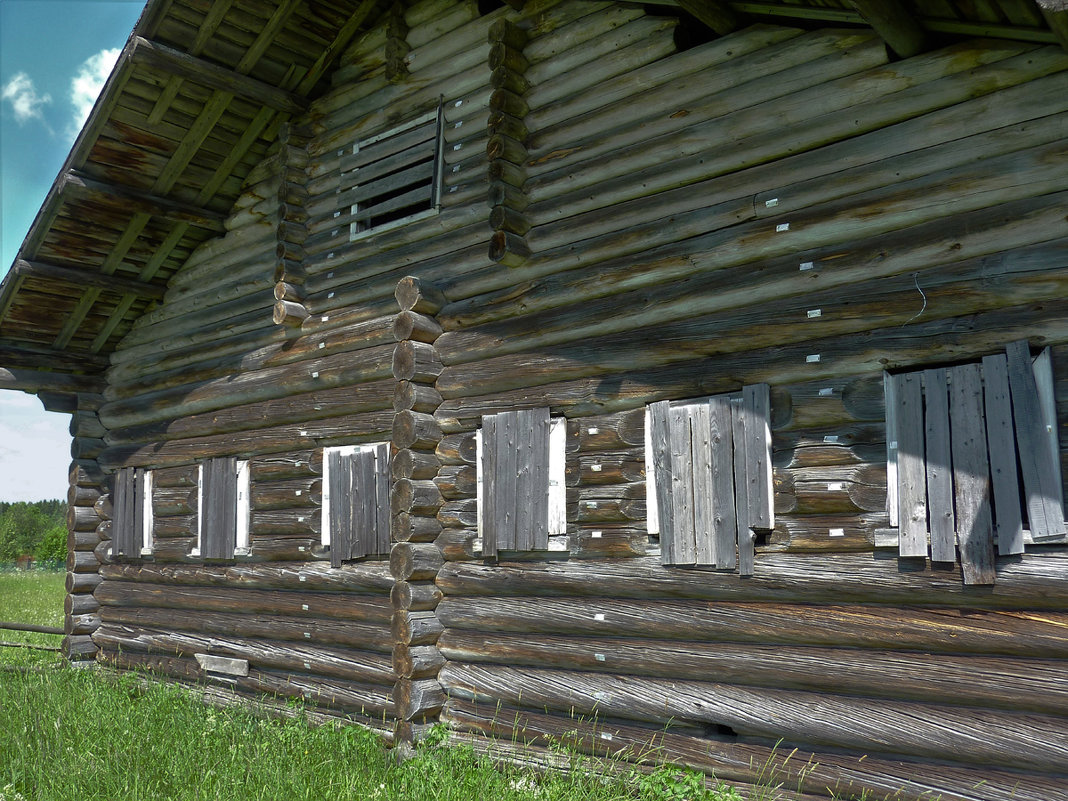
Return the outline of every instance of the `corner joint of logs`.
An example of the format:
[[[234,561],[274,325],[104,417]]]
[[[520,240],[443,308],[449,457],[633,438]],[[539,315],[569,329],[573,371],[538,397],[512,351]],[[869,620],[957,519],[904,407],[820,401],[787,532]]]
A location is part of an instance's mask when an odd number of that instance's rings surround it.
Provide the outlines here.
[[[285,122],[279,132],[279,177],[274,277],[275,285],[274,292],[275,302],[272,315],[274,324],[289,327],[299,327],[310,314],[304,305],[305,295],[304,284],[306,276],[303,266],[304,252],[302,245],[307,235],[305,224],[308,217],[305,204],[308,196],[306,185],[307,176],[304,168],[307,164],[306,137]]]

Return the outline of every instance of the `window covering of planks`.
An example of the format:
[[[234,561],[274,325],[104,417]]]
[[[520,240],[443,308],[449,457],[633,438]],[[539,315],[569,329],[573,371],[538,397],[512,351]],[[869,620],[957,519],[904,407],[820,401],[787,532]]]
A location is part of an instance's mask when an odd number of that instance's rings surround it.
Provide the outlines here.
[[[348,208],[348,213],[340,212],[335,220],[338,225],[349,224],[351,240],[366,232],[409,221],[419,215],[435,211],[440,203],[442,148],[442,108],[440,102],[438,108],[404,125],[354,144],[351,152],[341,157],[338,193],[338,209]]]
[[[647,477],[651,478],[648,496],[650,534],[659,532],[662,564],[713,566],[722,569],[737,569],[741,575],[753,575],[755,529],[771,529],[774,525],[771,458],[770,411],[770,390],[766,384],[745,386],[741,392],[719,395],[697,400],[656,402],[647,406],[646,435]]]
[[[390,552],[389,444],[381,443],[372,445],[330,448],[325,451],[324,544],[329,545],[332,567],[340,567],[344,561],[370,556],[386,555]]]
[[[238,463],[235,457],[219,457],[210,459],[201,464],[198,498],[199,548],[200,555],[206,559],[232,559],[237,549],[238,531]]]
[[[958,547],[965,584],[995,583],[995,544],[999,555],[1023,554],[1026,538],[1036,543],[1064,540],[1065,526],[1050,353],[1048,348],[1033,360],[1026,340],[1008,345],[1005,354],[986,355],[981,362],[884,376],[887,412],[888,506],[891,528],[897,528],[900,557],[927,557],[929,544],[931,561],[956,562]]]
[[[113,492],[112,556],[131,558],[138,557],[151,549],[152,514],[151,503],[151,472],[141,468],[126,467],[117,471],[114,477]]]
[[[563,418],[550,419],[550,409],[544,408],[504,412],[483,416],[478,439],[478,521],[483,544],[483,557],[494,558],[502,551],[545,551],[550,549],[550,537],[566,534],[566,503],[564,481],[564,452],[566,445],[566,424]]]

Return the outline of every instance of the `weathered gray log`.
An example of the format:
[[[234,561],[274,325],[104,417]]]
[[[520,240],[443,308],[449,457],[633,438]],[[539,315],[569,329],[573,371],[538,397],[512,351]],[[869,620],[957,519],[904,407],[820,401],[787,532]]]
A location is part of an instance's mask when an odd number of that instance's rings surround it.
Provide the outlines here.
[[[876,596],[884,604],[933,604],[954,608],[980,606],[991,609],[1062,609],[1068,601],[1068,592],[1060,579],[1068,576],[1068,558],[1054,553],[1035,554],[1022,561],[1003,558],[997,565],[998,580],[992,589],[964,587],[958,570],[940,570],[870,554],[763,554],[756,575],[742,580],[736,576],[704,570],[669,570],[645,558],[617,565],[611,563],[572,565],[562,562],[489,566],[466,563],[445,564],[435,580],[446,595],[507,595],[685,599],[711,601],[747,601],[868,603]]]
[[[447,301],[440,289],[433,285],[416,277],[408,276],[403,278],[398,282],[395,293],[396,301],[402,311],[413,311],[425,315],[433,316],[444,306]]]
[[[392,655],[394,672],[402,679],[421,679],[435,676],[445,661],[436,646],[419,646],[411,647],[403,644],[399,644],[394,647]]]
[[[432,582],[412,582],[400,580],[395,583],[390,593],[391,602],[395,610],[425,611],[434,609],[444,595]]]
[[[322,450],[309,450],[305,451],[260,456],[251,460],[251,482],[256,483],[263,481],[282,480],[306,477],[319,476],[322,472]]]
[[[94,551],[70,551],[67,556],[66,569],[72,573],[95,573],[100,566],[100,562]]]
[[[476,439],[473,432],[462,432],[444,435],[435,449],[435,453],[442,464],[465,464],[474,465],[476,461]]]
[[[98,494],[93,506],[94,510],[101,521],[108,521],[112,519],[112,512],[113,512],[110,493]]]
[[[404,512],[391,516],[391,537],[396,542],[430,542],[435,540],[442,528],[441,524],[436,517],[420,516],[414,516]]]
[[[439,472],[440,462],[435,454],[406,448],[398,451],[394,454],[390,462],[391,475],[395,480],[404,479],[424,480],[433,478]]]
[[[393,326],[393,333],[396,341],[413,340],[432,344],[442,331],[441,326],[431,317],[409,310],[399,312],[395,319]]]
[[[441,686],[436,679],[399,679],[393,687],[393,694],[397,717],[403,720],[424,720],[433,719],[443,706],[445,699],[445,694]]]
[[[100,626],[100,614],[88,613],[87,614],[67,615],[64,621],[64,634],[69,635],[91,635]]]
[[[443,627],[433,611],[419,611],[397,610],[393,614],[391,621],[391,631],[395,641],[411,646],[424,645],[430,645],[436,642],[441,633]]]
[[[441,403],[441,397],[433,386],[421,384],[406,380],[396,382],[393,398],[393,406],[396,411],[412,410],[418,412],[432,414]]]
[[[170,565],[110,566],[103,569],[100,574],[107,580],[143,582],[191,587],[239,588],[273,590],[324,591],[388,594],[394,583],[387,564],[382,561],[347,564],[343,570],[333,569],[327,565],[301,564],[278,566],[261,565],[249,566],[238,564],[222,567],[206,565]]]
[[[98,533],[97,529],[87,531],[69,530],[66,540],[68,550],[77,550],[86,551],[95,549],[101,538]]]
[[[400,581],[433,581],[443,563],[443,559],[440,550],[432,543],[402,543],[395,543],[390,552],[390,569],[393,576]]]
[[[95,589],[102,579],[97,573],[79,573],[69,572],[66,574],[65,585],[66,592],[71,594],[90,593]]]
[[[442,436],[441,430],[433,415],[407,410],[396,412],[393,422],[393,444],[399,449],[411,449],[429,451],[436,447]]]
[[[474,498],[445,501],[437,512],[437,519],[444,528],[458,528],[465,527],[474,528],[477,524],[477,505]]]
[[[459,561],[476,559],[482,557],[481,541],[477,536],[477,532],[473,524],[468,528],[443,528],[433,542],[442,553],[443,558],[447,561]]]
[[[433,383],[442,370],[442,364],[433,346],[425,343],[407,340],[397,344],[393,354],[392,363],[393,376],[398,380],[414,381],[418,383]]]
[[[302,478],[271,482],[258,482],[252,486],[250,497],[251,506],[255,510],[265,510],[291,508],[299,508],[310,509],[315,508],[321,503],[322,480],[318,478]]]
[[[1068,747],[1061,745],[1064,717],[884,700],[874,701],[837,695],[788,690],[759,690],[712,682],[683,682],[627,677],[626,681],[606,681],[603,674],[448,663],[440,670],[439,679],[453,697],[493,702],[518,703],[587,715],[596,710],[605,715],[668,725],[674,718],[730,727],[740,735],[858,750],[926,757],[932,754],[950,754],[959,762],[1052,772],[1062,771],[1068,759]]]
[[[98,648],[90,635],[68,635],[62,640],[61,651],[64,657],[73,662],[93,659],[98,652]]]
[[[98,499],[101,497],[99,489],[92,487],[84,487],[77,485],[71,485],[68,491],[67,498],[68,504],[74,506],[85,506],[94,507]]]
[[[474,497],[477,489],[476,470],[472,465],[447,465],[440,468],[434,480],[443,498],[452,499],[467,497]]]

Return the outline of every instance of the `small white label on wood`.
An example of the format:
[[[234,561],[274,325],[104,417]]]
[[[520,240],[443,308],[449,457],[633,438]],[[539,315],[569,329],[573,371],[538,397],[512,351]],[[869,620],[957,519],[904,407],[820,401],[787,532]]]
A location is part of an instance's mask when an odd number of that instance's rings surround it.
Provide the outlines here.
[[[834,444],[838,443],[839,439],[838,435],[827,435],[823,439],[824,443],[830,444]]]
[[[840,482],[831,482],[827,484],[827,489],[830,491],[840,491],[844,488],[844,484]]]
[[[586,503],[585,501],[586,508],[590,509],[594,509],[598,508],[598,502],[594,501],[587,501]]]
[[[326,322],[329,320],[329,316],[328,315],[324,315],[321,319],[322,322]]]
[[[337,236],[340,230],[336,228],[331,230],[331,237]]]
[[[306,604],[302,604],[302,610],[307,611],[309,610],[309,606]]]
[[[318,343],[318,348],[321,349],[325,348],[325,342],[322,342]]]
[[[462,127],[463,123],[462,119],[461,121],[457,121],[454,126],[454,127],[458,129],[458,128]]]
[[[840,528],[834,528],[829,530],[829,537],[844,537],[845,535],[844,529]]]
[[[327,278],[332,278],[334,277],[334,273],[332,272],[330,272],[327,274]]]
[[[613,735],[608,732],[601,732],[600,735],[601,739],[609,741],[613,740]]]
[[[301,430],[300,429],[299,434],[302,438],[308,436],[308,432],[305,430]]]
[[[216,656],[198,652],[195,657],[202,670],[215,673],[238,676],[249,676],[249,665],[248,660]]]
[[[306,582],[306,576],[302,575],[301,575],[299,576],[298,577],[298,581],[302,582]]]
[[[449,188],[449,192],[452,193],[457,191],[459,187],[457,186],[452,186]]]
[[[335,296],[335,292],[329,292],[328,294],[328,298],[332,298]]]
[[[593,697],[598,700],[607,701],[611,699],[611,694],[600,691],[596,691],[593,693]]]
[[[779,203],[779,198],[773,198],[765,201],[765,206],[769,208],[777,206]]]
[[[459,100],[455,101],[454,106],[455,108],[459,108],[463,103],[463,100]]]
[[[800,271],[805,271],[810,270],[814,268],[814,262],[802,262],[799,266]]]
[[[456,151],[460,150],[462,147],[462,143],[457,143],[459,144],[454,145],[453,150]]]
[[[335,253],[333,252],[328,252],[327,257],[328,259],[332,259],[335,257]]]
[[[595,435],[599,433],[599,428],[595,427],[592,427],[588,428],[588,434],[591,435]]]
[[[304,632],[304,636],[306,639],[310,639],[311,637],[311,633],[309,632]]]
[[[602,536],[602,531],[600,530],[595,530],[591,532],[591,537],[594,538],[601,538]]]
[[[605,662],[606,658],[605,654],[601,653],[595,653],[594,656],[595,656],[595,660],[601,662]]]
[[[594,616],[594,620],[600,622],[606,621],[605,620],[605,614],[601,613],[596,613]]]
[[[833,388],[829,387],[821,388],[818,393],[820,397],[828,397],[833,395]]]
[[[318,378],[319,376],[319,372],[317,371],[315,371],[311,373],[311,377],[314,378]]]
[[[810,354],[806,356],[806,363],[817,363],[821,361],[821,357],[820,354]]]
[[[776,232],[784,232],[789,231],[790,227],[790,223],[781,223],[776,226]]]
[[[591,471],[594,472],[601,472],[602,470],[602,465],[600,464],[595,464],[591,465]]]
[[[302,490],[299,490],[299,489],[295,491],[295,495],[297,496],[301,496],[302,494]]]
[[[306,670],[311,670],[310,663],[304,661],[303,665]]]
[[[807,317],[811,319],[812,318],[818,318],[822,316],[822,312],[821,309],[812,309],[807,311]]]
[[[452,172],[454,172],[455,173],[460,171],[460,165],[454,165]]]

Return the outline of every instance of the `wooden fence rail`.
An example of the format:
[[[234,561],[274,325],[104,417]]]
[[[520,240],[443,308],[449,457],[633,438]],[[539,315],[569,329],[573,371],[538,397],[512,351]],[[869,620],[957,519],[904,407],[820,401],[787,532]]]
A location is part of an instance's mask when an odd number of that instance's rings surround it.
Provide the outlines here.
[[[65,633],[63,628],[13,622],[8,622],[0,621],[0,630],[24,631],[51,634],[57,634],[62,635]]]

